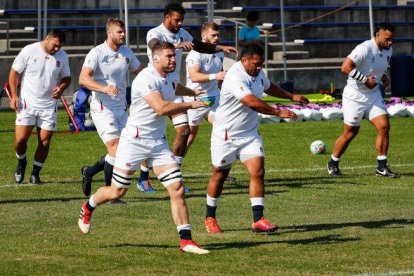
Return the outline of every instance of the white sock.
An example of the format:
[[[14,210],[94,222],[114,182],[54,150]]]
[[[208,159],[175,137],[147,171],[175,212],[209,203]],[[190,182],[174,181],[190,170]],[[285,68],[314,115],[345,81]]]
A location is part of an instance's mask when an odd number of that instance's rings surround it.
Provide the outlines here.
[[[21,155],[20,155],[16,153],[16,157],[20,160],[26,158],[26,153],[25,153]]]
[[[381,160],[379,161],[383,160],[386,160],[387,158],[387,156],[385,155],[381,155],[383,156],[377,156],[377,160]]]
[[[332,153],[331,158],[332,160],[336,162],[340,161],[340,158],[335,157]]]
[[[177,226],[177,230],[178,232],[182,230],[191,230],[191,224],[185,224]]]
[[[35,165],[39,167],[43,167],[44,165],[45,164],[34,160],[33,163],[33,165]]]
[[[256,205],[264,206],[264,197],[257,197],[253,198],[250,198],[251,204],[251,206],[258,206]]]
[[[92,195],[89,200],[89,203],[91,207],[96,208],[97,206],[97,205],[94,201],[93,199],[94,195]]]
[[[219,199],[220,198],[216,198],[210,197],[207,193],[206,198],[207,205],[214,207],[217,207]]]
[[[145,172],[149,172],[149,168],[145,167],[142,165],[140,167],[141,171]]]

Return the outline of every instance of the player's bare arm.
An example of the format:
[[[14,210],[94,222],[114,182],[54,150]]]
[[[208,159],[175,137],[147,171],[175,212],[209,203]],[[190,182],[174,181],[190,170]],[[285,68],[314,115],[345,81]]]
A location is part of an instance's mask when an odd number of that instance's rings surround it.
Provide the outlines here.
[[[207,91],[196,89],[193,90],[186,87],[181,84],[177,84],[176,91],[175,89],[175,94],[178,96],[197,96],[201,95]]]
[[[111,96],[114,96],[119,94],[119,92],[115,85],[112,85],[104,86],[95,81],[92,76],[93,76],[93,71],[91,68],[83,67],[80,74],[79,79],[79,85],[83,86],[90,90],[107,94]]]
[[[341,72],[352,78],[353,78],[364,83],[367,88],[372,89],[377,85],[377,80],[372,76],[365,76],[357,70],[356,69],[356,65],[351,59],[347,57],[344,61],[341,67]]]
[[[20,78],[20,74],[12,68],[10,71],[9,76],[9,81],[8,79],[10,89],[11,97],[11,99],[9,105],[12,110],[17,111],[18,109],[18,101],[19,99],[17,91],[18,82]]]
[[[276,108],[273,107],[269,105],[262,100],[251,94],[249,94],[242,98],[240,102],[253,110],[263,114],[279,116],[279,117],[284,118],[297,119],[297,115],[293,112],[289,110],[283,110]]]
[[[71,82],[71,77],[64,77],[58,85],[53,89],[52,93],[52,97],[55,99],[59,99],[62,95],[64,91],[68,88]]]
[[[289,99],[292,101],[296,102],[300,102],[302,104],[308,104],[309,102],[309,100],[307,98],[302,95],[296,94],[291,93],[285,90],[271,82],[270,87],[268,90],[264,91],[266,94],[277,97]]]
[[[217,73],[213,74],[210,74],[202,73],[200,67],[198,66],[191,66],[188,70],[189,75],[192,82],[202,83],[206,83],[212,80],[216,80],[221,81],[224,79],[226,72],[227,71],[221,71]]]
[[[195,109],[207,106],[199,100],[191,102],[179,103],[175,103],[171,101],[165,101],[162,96],[160,92],[156,91],[144,97],[145,102],[154,110],[157,114],[165,116],[169,116],[181,113],[186,111],[189,109]]]

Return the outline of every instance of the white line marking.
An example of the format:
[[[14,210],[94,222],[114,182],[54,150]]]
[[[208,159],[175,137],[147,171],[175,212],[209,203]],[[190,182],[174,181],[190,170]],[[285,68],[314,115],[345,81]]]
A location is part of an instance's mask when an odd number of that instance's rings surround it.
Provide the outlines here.
[[[393,271],[377,273],[369,273],[357,274],[353,274],[353,276],[388,276],[401,275],[405,275],[414,274],[414,269],[410,270],[402,271]]]

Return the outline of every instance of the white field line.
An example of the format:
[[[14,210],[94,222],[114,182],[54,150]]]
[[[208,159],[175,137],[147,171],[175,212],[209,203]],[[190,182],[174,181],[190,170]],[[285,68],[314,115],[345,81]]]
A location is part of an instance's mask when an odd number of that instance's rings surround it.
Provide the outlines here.
[[[303,168],[281,169],[266,169],[266,173],[278,173],[301,172],[306,172],[325,171],[327,167],[317,167],[313,168]],[[368,169],[366,168],[372,169],[377,167],[374,165],[362,165],[360,166],[341,166],[341,170],[353,170]],[[184,180],[186,176],[187,177],[207,177],[211,175],[211,173],[189,173],[189,174],[183,174]],[[38,185],[16,184],[7,184],[5,185],[0,185],[0,188],[19,187],[35,187]],[[391,168],[392,167],[414,167],[414,163],[409,163],[407,164],[392,164]],[[244,174],[247,172],[244,170],[235,171],[231,170],[231,175]],[[47,184],[49,185],[60,185],[59,181],[54,183]],[[81,181],[80,177],[78,181]]]
[[[387,276],[404,275],[413,275],[414,273],[414,269],[410,269],[412,270],[398,271],[392,271],[377,273],[370,273],[356,274],[351,275],[353,276]]]

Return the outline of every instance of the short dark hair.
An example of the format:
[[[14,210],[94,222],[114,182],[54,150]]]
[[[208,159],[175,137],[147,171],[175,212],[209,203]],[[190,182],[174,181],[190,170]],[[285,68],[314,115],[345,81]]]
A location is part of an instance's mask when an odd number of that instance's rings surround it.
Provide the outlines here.
[[[121,20],[117,18],[110,18],[112,19],[108,19],[106,25],[106,31],[108,31],[111,26],[117,26],[121,28],[125,28],[125,23]]]
[[[247,44],[247,45],[243,47],[241,53],[241,57],[251,57],[256,54],[262,57],[265,55],[264,51],[262,47],[256,44]]]
[[[256,21],[259,19],[259,15],[258,12],[254,11],[251,11],[247,13],[246,18],[247,21]]]
[[[165,16],[172,13],[172,12],[176,12],[182,15],[185,15],[185,11],[183,7],[180,3],[170,3],[166,5],[164,9],[164,16]]]
[[[162,41],[158,41],[153,45],[151,49],[152,51],[152,55],[153,55],[157,52],[159,52],[165,49],[170,49],[175,50],[175,48],[173,44],[169,42]]]
[[[387,31],[387,30],[393,33],[395,32],[395,28],[391,23],[387,22],[382,22],[378,24],[375,29],[375,35],[381,30]]]
[[[62,30],[58,29],[54,29],[50,30],[47,34],[47,36],[55,38],[58,38],[61,43],[65,43],[65,38],[66,40],[65,34]]]
[[[203,32],[209,29],[211,29],[215,31],[218,31],[219,29],[219,25],[214,22],[205,22],[202,26],[201,32]]]

